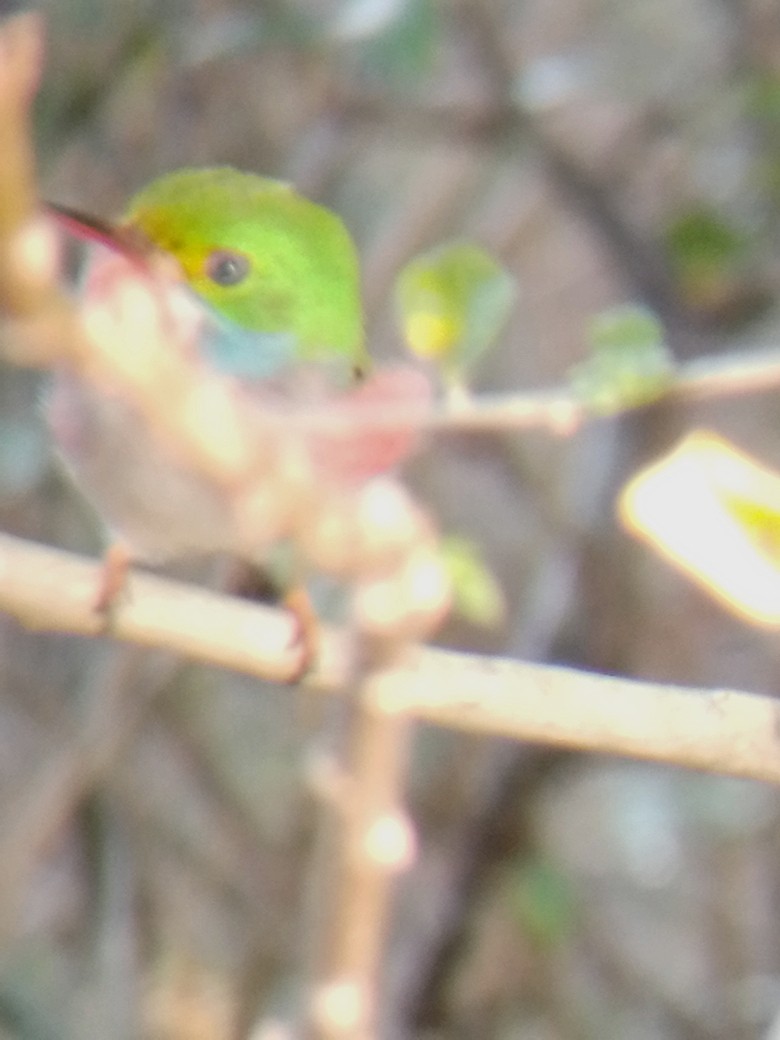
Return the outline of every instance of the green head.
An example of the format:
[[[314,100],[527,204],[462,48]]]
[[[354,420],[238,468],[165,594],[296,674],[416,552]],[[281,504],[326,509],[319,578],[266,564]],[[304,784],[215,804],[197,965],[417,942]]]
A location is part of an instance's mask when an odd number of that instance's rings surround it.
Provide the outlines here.
[[[365,367],[358,264],[354,244],[339,217],[298,194],[285,183],[226,167],[177,170],[154,181],[132,199],[122,224],[140,230],[154,245],[176,257],[191,288],[223,317],[243,331],[274,339],[278,356],[280,343],[284,362],[333,362],[356,369]]]

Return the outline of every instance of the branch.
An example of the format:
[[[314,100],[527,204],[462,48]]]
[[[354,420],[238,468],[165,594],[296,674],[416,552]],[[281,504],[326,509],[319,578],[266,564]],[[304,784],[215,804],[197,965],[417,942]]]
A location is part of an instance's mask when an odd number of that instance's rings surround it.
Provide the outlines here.
[[[414,831],[403,805],[408,756],[413,736],[412,716],[396,700],[387,698],[380,679],[386,671],[379,662],[368,662],[360,681],[339,706],[343,715],[339,746],[321,765],[315,789],[321,798],[319,833],[312,860],[309,887],[309,995],[301,1024],[303,1034],[313,1040],[363,1040],[381,1035],[382,965],[387,926],[397,875],[412,864],[416,844]]]
[[[780,746],[777,707],[772,699],[738,691],[685,688],[593,674],[565,668],[412,647],[401,662],[375,676],[372,692],[411,716],[456,729],[607,754],[620,755],[780,783]],[[117,639],[147,646],[166,647],[193,659],[279,682],[289,675],[296,656],[289,619],[284,613],[150,575],[132,573],[127,601],[118,607],[110,632]],[[102,622],[92,609],[100,565],[71,554],[0,534],[0,607],[28,627],[92,635],[101,635]],[[343,634],[325,631],[319,662],[305,684],[320,693],[333,693],[342,688],[351,670],[347,640]]]
[[[557,435],[572,435],[587,421],[596,417],[565,383],[556,387],[498,394],[482,394],[454,407],[446,401],[420,405],[406,403],[389,405],[377,404],[363,410],[356,407],[346,416],[335,414],[332,408],[310,408],[305,416],[285,417],[288,427],[310,431],[326,431],[343,428],[347,422],[366,430],[399,426],[437,432],[448,431],[496,432],[526,429],[545,429]],[[763,347],[750,352],[741,351],[726,355],[704,356],[680,366],[673,382],[660,400],[685,403],[774,390],[780,387],[780,350]],[[625,408],[626,413],[642,406],[630,405]]]

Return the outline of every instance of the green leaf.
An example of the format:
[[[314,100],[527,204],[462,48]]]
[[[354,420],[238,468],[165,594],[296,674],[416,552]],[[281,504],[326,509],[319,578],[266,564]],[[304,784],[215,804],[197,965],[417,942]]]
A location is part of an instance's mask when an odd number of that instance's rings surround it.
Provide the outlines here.
[[[413,89],[430,67],[437,50],[440,34],[439,17],[433,0],[383,0],[379,3],[374,0],[351,0],[340,12],[335,29],[336,38],[350,43],[351,55],[357,58],[366,75],[389,86]]]
[[[537,945],[551,947],[561,943],[571,931],[574,923],[574,900],[566,877],[551,863],[539,859],[524,863],[513,873],[510,890],[512,910],[524,933]]]
[[[588,337],[591,348],[594,353],[611,353],[624,355],[628,353],[640,353],[654,349],[663,344],[664,338],[663,327],[653,313],[642,307],[627,305],[608,309],[596,315],[592,320]]]
[[[410,261],[399,274],[396,285],[396,297],[405,339],[410,351],[418,357],[435,363],[449,380],[462,381],[465,375],[494,343],[507,319],[515,298],[516,290],[514,279],[488,252],[473,243],[455,242],[444,244]]]
[[[483,559],[479,550],[470,540],[456,536],[447,536],[442,541],[441,550],[453,592],[453,604],[455,612],[473,624],[487,628],[497,625],[503,618],[505,607],[504,596],[499,584]]]
[[[651,312],[642,307],[627,305],[609,309],[594,317],[588,336],[592,355],[569,371],[569,380],[573,393],[597,414],[608,415],[629,408],[649,403],[663,394],[671,384],[674,373],[673,358],[665,343],[662,325]]]
[[[775,74],[769,71],[756,73],[748,78],[745,85],[746,114],[750,117],[773,121],[780,121],[780,78]]]
[[[687,286],[697,287],[701,283],[731,277],[745,259],[749,245],[749,238],[728,224],[716,213],[705,207],[700,207],[684,214],[672,223],[666,231],[666,245],[672,261],[682,282]]]

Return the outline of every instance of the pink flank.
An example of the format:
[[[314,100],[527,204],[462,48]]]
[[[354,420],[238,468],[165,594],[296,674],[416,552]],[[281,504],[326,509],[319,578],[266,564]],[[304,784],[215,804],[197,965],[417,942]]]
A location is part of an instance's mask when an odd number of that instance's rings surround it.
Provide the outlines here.
[[[370,427],[363,420],[386,409],[398,410],[399,406],[409,406],[412,411],[431,402],[432,388],[429,379],[420,371],[410,366],[378,368],[362,385],[331,401],[334,414],[347,419],[354,415],[354,422],[339,430],[324,430],[312,438],[311,448],[315,472],[320,472],[325,479],[340,485],[357,485],[399,466],[416,448],[420,436],[413,425]]]

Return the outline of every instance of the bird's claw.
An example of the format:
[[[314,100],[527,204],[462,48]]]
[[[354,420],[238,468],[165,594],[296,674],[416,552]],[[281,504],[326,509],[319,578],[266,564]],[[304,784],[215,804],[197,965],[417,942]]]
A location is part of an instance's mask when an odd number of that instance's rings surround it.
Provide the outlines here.
[[[294,627],[289,643],[290,647],[297,647],[300,651],[298,663],[285,681],[290,685],[295,685],[302,681],[314,665],[319,648],[320,627],[318,618],[306,588],[301,584],[287,591],[282,599],[282,605],[292,616]]]
[[[98,586],[94,603],[94,610],[101,620],[101,631],[110,631],[117,607],[127,586],[131,560],[131,555],[126,545],[121,542],[114,542],[105,551],[100,568]]]

